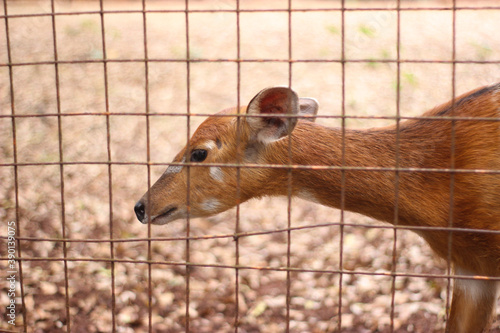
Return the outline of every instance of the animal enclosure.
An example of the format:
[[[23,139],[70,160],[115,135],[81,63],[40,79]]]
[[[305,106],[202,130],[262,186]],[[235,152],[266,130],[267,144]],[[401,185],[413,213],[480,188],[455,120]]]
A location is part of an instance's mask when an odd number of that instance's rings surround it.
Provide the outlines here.
[[[500,81],[500,1],[301,1],[297,0],[247,1],[2,1],[0,12],[0,231],[0,265],[2,276],[0,331],[14,332],[444,332],[453,281],[449,263],[433,255],[428,245],[407,227],[389,225],[345,210],[336,210],[295,198],[262,198],[213,217],[178,221],[162,226],[139,224],[132,210],[136,201],[162,174],[199,125],[207,116],[229,107],[246,105],[263,88],[279,85],[292,87],[300,96],[317,98],[320,106],[316,123],[347,128],[367,128],[391,125],[417,116],[470,90]],[[492,331],[500,332],[498,320]]]

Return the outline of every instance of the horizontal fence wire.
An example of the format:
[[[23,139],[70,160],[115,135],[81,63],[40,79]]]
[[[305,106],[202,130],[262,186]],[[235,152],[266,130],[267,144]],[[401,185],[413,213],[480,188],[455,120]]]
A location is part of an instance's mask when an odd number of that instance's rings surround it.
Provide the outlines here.
[[[28,262],[59,262],[63,261],[72,262],[94,262],[117,263],[145,264],[152,265],[179,266],[184,266],[188,265],[192,267],[219,268],[230,269],[266,271],[288,272],[307,273],[335,274],[358,275],[378,276],[393,277],[442,278],[446,279],[451,278],[461,280],[470,280],[472,277],[464,277],[463,275],[443,274],[437,274],[401,273],[362,271],[356,271],[340,270],[312,269],[289,267],[252,266],[240,265],[241,266],[217,264],[208,264],[188,262],[175,262],[169,261],[118,259],[100,258],[60,258],[48,257],[46,258],[24,258],[21,260]],[[474,276],[475,280],[496,281],[500,280],[498,277],[478,276]]]
[[[448,168],[406,167],[399,155],[400,123],[408,120],[452,123],[452,133],[460,122],[500,122],[500,118],[454,116],[453,111],[457,106],[451,105],[451,116],[402,115],[401,83],[403,74],[402,65],[452,65],[450,85],[452,100],[457,96],[457,65],[500,65],[500,59],[456,59],[456,13],[500,10],[500,4],[457,4],[455,0],[440,6],[409,6],[406,1],[391,1],[389,8],[379,4],[363,7],[361,1],[352,8],[343,0],[334,8],[295,8],[295,1],[286,1],[286,8],[247,9],[237,0],[234,8],[200,9],[191,1],[174,2],[184,9],[164,9],[148,8],[150,2],[142,0],[140,9],[105,9],[106,1],[99,0],[99,10],[72,11],[54,0],[50,1],[50,12],[20,13],[14,1],[2,0],[6,48],[5,57],[0,58],[0,67],[9,77],[0,82],[8,86],[7,103],[1,104],[0,122],[9,123],[11,156],[5,155],[0,163],[1,170],[7,170],[12,184],[5,216],[16,221],[15,249],[16,275],[18,283],[16,325],[0,327],[4,332],[57,332],[100,331],[99,324],[86,325],[81,321],[91,321],[77,299],[84,289],[74,277],[75,267],[96,263],[102,266],[96,275],[109,279],[109,289],[95,294],[105,300],[109,322],[107,331],[118,332],[122,326],[135,330],[154,332],[166,331],[205,332],[201,327],[215,318],[215,314],[205,309],[201,314],[195,309],[206,299],[225,309],[224,318],[229,328],[213,327],[214,331],[243,332],[250,330],[269,332],[274,328],[250,326],[247,318],[259,316],[271,306],[257,302],[250,310],[245,304],[251,293],[248,272],[258,272],[263,280],[271,278],[266,273],[286,273],[285,277],[272,281],[284,296],[281,306],[279,329],[285,332],[295,332],[298,317],[294,282],[299,274],[329,275],[336,286],[335,305],[328,310],[329,326],[320,326],[326,332],[344,331],[349,324],[345,311],[349,303],[346,298],[348,282],[359,277],[387,278],[390,283],[389,293],[390,315],[383,332],[396,332],[399,328],[396,295],[399,291],[397,281],[414,278],[444,280],[446,311],[450,308],[452,280],[465,280],[471,278],[451,271],[452,233],[500,235],[500,231],[453,227],[453,189],[457,177],[464,175],[500,175],[500,170],[455,168],[455,147],[452,143],[452,165]],[[293,87],[297,81],[296,66],[312,64],[334,64],[340,66],[341,86],[340,114],[318,114],[315,119],[340,121],[343,144],[348,121],[391,121],[396,124],[396,165],[384,167],[356,167],[345,163],[345,143],[341,148],[341,165],[298,165],[291,161],[291,138],[288,147],[288,161],[283,164],[171,162],[158,161],[152,152],[156,139],[152,131],[153,123],[164,118],[185,118],[187,150],[194,130],[192,121],[208,115],[192,105],[194,90],[199,79],[194,73],[196,64],[236,64],[235,88],[226,94],[237,95],[237,110],[247,102],[241,100],[246,79],[241,66],[265,64],[288,65],[288,86]],[[189,212],[192,196],[191,175],[199,168],[228,168],[237,170],[237,197],[241,195],[241,169],[287,170],[288,182],[285,223],[247,232],[245,207],[238,205],[231,221],[233,230],[215,233],[205,229],[202,235],[195,228],[198,223],[188,214],[183,232],[172,236],[157,236],[157,229],[150,224],[144,227],[144,234],[128,233],[120,219],[133,220],[133,201],[115,192],[118,186],[127,187],[116,177],[124,177],[117,168],[127,168],[129,175],[139,168],[147,174],[144,190],[151,187],[156,180],[154,173],[157,167],[183,167],[188,172],[186,199]],[[450,210],[449,225],[445,227],[404,225],[399,222],[399,184],[402,176],[425,173],[450,175]],[[396,174],[394,224],[379,225],[365,220],[353,222],[345,213],[345,195],[346,175],[358,172]],[[390,66],[396,74],[395,115],[350,115],[346,89],[349,75],[346,65],[365,65],[380,64]],[[341,173],[340,217],[298,224],[294,217],[297,210],[292,202],[292,174],[299,170]],[[452,13],[452,56],[448,59],[409,59],[401,53],[401,13]],[[360,12],[385,12],[397,15],[396,57],[365,58],[346,56],[346,15]],[[293,36],[299,32],[291,26],[295,14],[331,13],[340,15],[340,56],[326,59],[303,58],[294,54]],[[243,56],[241,15],[249,14],[287,14],[285,46],[287,56],[261,59]],[[196,14],[234,14],[236,19],[236,54],[231,58],[191,56],[194,34],[190,29],[196,22]],[[101,65],[104,107],[89,111],[63,111],[61,66]],[[421,273],[397,268],[405,241],[400,231],[421,232],[432,231],[446,232],[448,239],[448,257],[444,266]],[[100,59],[63,59],[59,53],[60,18],[98,15],[102,54]],[[15,82],[16,70],[39,66],[53,66],[55,107],[43,113],[33,110],[26,113],[17,108],[16,92],[24,88]],[[53,60],[26,60],[13,58],[11,35],[17,33],[9,27],[16,19],[51,19]],[[367,230],[392,231],[392,248],[390,262],[382,271],[348,267],[347,253],[352,246],[348,233],[352,230],[362,233]],[[86,221],[73,221],[69,211],[75,206],[72,184],[67,175],[73,167],[85,173],[85,167],[103,167],[101,189],[106,219],[104,224],[96,212]],[[65,144],[72,132],[63,122],[81,117],[105,121],[105,160],[67,161],[68,148]],[[34,167],[32,178],[37,176],[38,168],[58,168],[56,185],[50,185],[58,191],[58,216],[38,222],[41,231],[34,231],[30,223],[38,215],[23,206],[29,207],[25,174],[27,167]],[[300,266],[294,255],[294,238],[300,231],[338,232],[338,268]],[[185,98],[187,102],[181,112],[161,111],[151,105],[153,64],[184,65]],[[184,53],[178,58],[161,58],[151,55],[152,41],[148,39],[148,19],[153,14],[184,14]],[[144,111],[115,111],[111,104],[111,95],[115,90],[110,78],[110,65],[143,65]],[[116,32],[106,26],[110,16],[125,15],[141,15],[144,58],[113,59],[106,37]],[[45,121],[56,119],[57,158],[47,161],[25,161],[19,143],[32,138],[22,138],[19,129],[23,120]],[[113,119],[117,117],[138,117],[144,119],[144,154],[140,160],[119,160],[115,158]],[[41,287],[29,275],[41,267],[53,270],[52,264],[58,264],[56,273],[64,277],[48,300],[58,299],[57,317],[52,326],[37,327],[40,318],[36,307],[44,307],[43,298],[33,302],[33,293]],[[169,281],[182,311],[177,311],[174,328],[162,326],[158,318],[167,317],[175,311],[161,311],[156,279],[160,270],[169,270],[183,281]],[[248,264],[247,242],[260,236],[279,240],[286,248],[282,253],[284,261],[268,259],[266,263]],[[232,255],[233,264],[200,262],[199,243],[212,240],[216,246],[225,246]],[[200,289],[200,269],[231,270],[231,282],[220,272],[220,285],[213,295],[223,294],[215,303],[210,293]],[[122,283],[126,264],[146,268],[136,280],[145,287],[128,293]],[[158,260],[158,246],[171,245],[184,254],[171,259]],[[266,116],[235,113],[210,115],[214,117],[236,117],[239,127],[246,118],[260,118]],[[121,246],[143,246],[145,251],[133,257],[123,257]],[[101,224],[96,235],[80,233],[77,223]],[[135,300],[143,309],[144,318],[134,319],[127,311]],[[130,211],[124,215],[114,204],[124,200],[129,201]],[[14,258],[1,250],[0,261],[5,267]],[[106,255],[92,253],[91,246],[106,245]],[[474,279],[499,281],[500,277],[474,275]],[[1,244],[7,244],[13,238],[0,233]],[[303,311],[309,315],[314,306],[306,301]],[[35,250],[54,243],[52,252]],[[44,230],[43,223],[60,225],[51,230]],[[77,250],[83,251],[80,257],[74,254]],[[133,192],[140,191],[134,183]],[[217,244],[229,240],[229,245]],[[305,7],[308,2],[297,2]]]
[[[245,13],[291,13],[314,12],[354,12],[363,11],[367,12],[374,11],[390,11],[394,12],[415,11],[459,11],[466,10],[470,11],[481,10],[499,10],[500,6],[494,6],[474,5],[472,6],[460,6],[424,7],[396,7],[392,8],[384,7],[355,7],[351,8],[347,7],[341,8],[310,8],[264,9],[190,9],[168,9],[120,10],[109,10],[89,11],[67,12],[39,13],[27,14],[20,14],[0,15],[0,19],[7,18],[44,17],[81,15],[104,14],[133,14],[156,13],[187,13],[191,14],[202,13],[232,13],[236,14]]]

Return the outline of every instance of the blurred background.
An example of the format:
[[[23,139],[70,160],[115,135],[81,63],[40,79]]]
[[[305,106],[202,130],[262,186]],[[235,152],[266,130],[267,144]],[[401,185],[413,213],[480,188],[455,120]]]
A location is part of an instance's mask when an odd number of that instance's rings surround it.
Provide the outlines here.
[[[455,1],[429,1],[345,1],[343,10],[341,1],[292,0],[196,1],[3,1],[0,7],[0,163],[1,271],[7,272],[6,247],[7,221],[16,221],[23,274],[18,280],[16,301],[25,305],[25,316],[18,310],[15,328],[1,320],[0,329],[35,332],[235,332],[281,332],[351,332],[443,332],[448,280],[425,275],[446,275],[447,264],[434,257],[421,238],[408,231],[395,231],[369,218],[295,199],[291,203],[291,226],[300,228],[291,232],[290,265],[294,270],[287,281],[287,236],[287,198],[267,198],[242,204],[237,218],[236,209],[211,218],[190,220],[190,240],[186,246],[186,220],[149,228],[134,217],[133,206],[167,166],[205,116],[238,104],[245,105],[258,91],[269,86],[291,84],[300,96],[319,99],[319,123],[338,127],[344,109],[348,128],[366,128],[393,124],[395,115],[413,117],[471,89],[500,81],[500,1]],[[2,284],[0,315],[8,304],[7,284]],[[236,228],[242,232],[261,233],[233,239]],[[187,257],[193,267],[186,273]],[[391,272],[403,274],[393,280]],[[340,222],[348,224],[341,233]]]

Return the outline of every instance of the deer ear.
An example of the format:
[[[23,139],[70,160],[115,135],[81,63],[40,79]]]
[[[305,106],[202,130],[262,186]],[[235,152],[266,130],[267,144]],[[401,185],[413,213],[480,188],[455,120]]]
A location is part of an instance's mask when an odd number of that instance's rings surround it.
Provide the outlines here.
[[[247,117],[247,121],[257,140],[266,143],[270,143],[288,135],[292,132],[297,122],[297,118],[289,117],[300,114],[299,99],[296,93],[291,89],[284,87],[266,88],[260,92],[252,99],[247,108],[247,114],[251,116],[255,115],[260,117]]]
[[[319,108],[319,104],[316,99],[312,98],[300,98],[299,101],[300,112],[299,113],[300,116],[304,116],[301,119],[307,120],[313,122],[315,122],[317,113]]]

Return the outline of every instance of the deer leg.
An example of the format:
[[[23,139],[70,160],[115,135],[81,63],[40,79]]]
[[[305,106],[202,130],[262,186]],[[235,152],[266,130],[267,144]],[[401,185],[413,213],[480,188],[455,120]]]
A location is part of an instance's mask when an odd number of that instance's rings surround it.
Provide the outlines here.
[[[487,332],[494,318],[496,306],[497,294],[497,281],[482,279],[475,279],[469,274],[463,274],[470,276],[470,279],[455,279],[454,284],[452,301],[449,319],[446,332],[453,333],[478,333]]]

